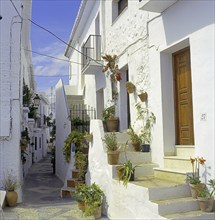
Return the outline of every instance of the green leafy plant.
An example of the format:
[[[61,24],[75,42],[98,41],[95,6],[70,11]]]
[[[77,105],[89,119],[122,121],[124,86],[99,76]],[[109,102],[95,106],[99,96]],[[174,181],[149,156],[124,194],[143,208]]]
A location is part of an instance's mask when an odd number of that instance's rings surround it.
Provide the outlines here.
[[[14,175],[12,170],[10,171],[5,175],[2,184],[3,182],[3,186],[6,191],[14,191],[20,187],[21,186],[20,182],[17,177],[18,176]]]
[[[31,118],[36,119],[37,112],[37,108],[35,107],[33,106],[35,105],[31,105],[29,108],[30,112],[28,113],[28,117]]]
[[[152,136],[151,131],[153,126],[156,122],[156,118],[154,114],[147,108],[143,108],[141,105],[141,103],[138,103],[134,106],[136,106],[137,112],[137,120],[141,120],[142,122],[142,128],[140,132],[140,137],[143,145],[144,144],[150,144],[152,140]]]
[[[212,198],[215,194],[215,179],[210,179],[207,184],[208,186],[208,187],[204,189],[199,192],[198,197],[208,198]]]
[[[28,85],[27,86],[24,82],[23,89],[23,105],[26,106],[30,106],[32,99],[31,101],[32,97],[32,93],[29,88]]]
[[[112,105],[106,108],[102,111],[102,119],[105,121],[112,117],[115,117],[115,105]]]
[[[76,188],[75,193],[74,191],[73,195],[76,201],[81,202],[85,202],[87,196],[87,192],[88,188],[87,185],[83,184],[79,184]]]
[[[76,168],[77,168],[79,172],[78,179],[82,180],[83,179],[86,172],[87,166],[87,154],[83,154],[83,153],[79,151],[77,152],[76,152],[74,156],[75,160],[74,164]]]
[[[127,129],[127,133],[130,137],[132,144],[139,144],[140,146],[141,142],[141,139],[138,134],[134,131],[133,127],[130,125],[128,131]]]
[[[21,159],[23,164],[27,161],[26,156],[28,156],[28,154],[23,150],[21,150]]]
[[[100,187],[95,183],[93,183],[93,184],[87,187],[87,191],[85,201],[85,214],[86,216],[90,216],[93,215],[97,207],[101,206],[102,205],[103,197],[104,194]]]
[[[124,150],[125,154],[126,162],[122,164],[124,165],[119,166],[116,168],[118,172],[119,177],[120,178],[118,179],[123,181],[123,185],[126,186],[127,186],[128,183],[131,178],[132,174],[134,174],[136,167],[138,167],[138,165],[136,165],[134,166],[131,161],[132,160],[128,160],[126,152],[127,143],[126,142]]]
[[[66,162],[69,163],[71,158],[71,144],[73,143],[75,144],[75,148],[77,152],[78,151],[83,143],[84,139],[84,137],[83,133],[80,132],[76,130],[73,130],[65,140],[64,143],[65,143],[63,149],[63,154]]]
[[[106,146],[107,152],[111,151],[115,151],[118,150],[117,142],[117,138],[115,132],[110,132],[112,133],[107,133],[105,134],[103,139],[102,139]]]

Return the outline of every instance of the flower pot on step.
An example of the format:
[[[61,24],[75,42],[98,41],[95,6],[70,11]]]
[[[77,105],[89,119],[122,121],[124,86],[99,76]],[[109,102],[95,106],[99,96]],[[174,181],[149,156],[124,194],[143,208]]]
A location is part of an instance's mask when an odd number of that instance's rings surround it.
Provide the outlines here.
[[[201,211],[206,212],[212,212],[213,210],[214,198],[209,198],[197,197],[198,201]]]
[[[150,152],[150,145],[148,144],[143,144],[139,147],[142,149],[139,149],[143,152]]]
[[[135,151],[139,152],[141,149],[140,147],[140,143],[132,143],[132,145]]]
[[[10,207],[14,207],[17,203],[18,195],[16,191],[7,191],[6,194],[6,199],[7,203]]]
[[[107,120],[106,121],[107,131],[110,132],[117,132],[119,129],[119,119],[117,118],[111,118]]]
[[[108,164],[113,165],[114,165],[118,164],[119,156],[119,151],[108,151],[107,154],[108,160]]]
[[[189,184],[191,192],[191,194],[193,198],[197,198],[198,195],[200,191],[201,191],[205,188],[205,184],[201,183],[197,184]]]

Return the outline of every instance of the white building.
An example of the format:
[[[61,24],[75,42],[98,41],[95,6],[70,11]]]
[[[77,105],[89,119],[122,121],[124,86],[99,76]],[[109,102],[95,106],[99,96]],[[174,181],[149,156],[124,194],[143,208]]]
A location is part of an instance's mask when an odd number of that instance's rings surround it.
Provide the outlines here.
[[[41,104],[38,112],[40,115],[40,126],[35,124],[35,120],[29,117],[30,107],[35,96],[34,91],[35,87],[34,76],[31,53],[28,51],[31,50],[30,31],[31,23],[27,20],[31,18],[31,14],[32,0],[18,0],[16,1],[0,1],[0,13],[1,17],[0,24],[0,102],[0,187],[2,187],[2,181],[7,173],[11,171],[16,175],[21,183],[29,168],[32,164],[32,154],[34,151],[33,145],[36,138],[36,130],[40,130],[38,142],[39,146],[43,146],[40,155],[35,154],[37,159],[36,161],[46,155],[47,130],[43,118],[48,112],[48,102],[41,95]],[[24,131],[27,131],[29,140],[24,153],[21,150],[20,141]],[[22,190],[21,187],[18,191],[18,202],[22,202]],[[27,98],[27,95],[24,95],[26,91],[31,95]],[[25,99],[29,99],[26,104]]]
[[[136,113],[135,104],[140,101],[138,97],[139,90],[144,89],[148,94],[148,101],[141,106],[147,106],[156,115],[156,123],[153,130],[153,139],[151,144],[150,161],[159,167],[153,169],[154,175],[159,178],[184,182],[187,172],[191,170],[189,156],[202,157],[206,159],[207,170],[200,169],[200,175],[203,181],[214,178],[215,145],[214,134],[214,48],[214,7],[214,1],[181,1],[177,0],[163,1],[146,0],[138,1],[121,0],[117,1],[91,1],[83,0],[80,7],[69,41],[70,46],[66,48],[65,55],[71,61],[83,64],[82,65],[70,64],[70,83],[75,89],[74,95],[82,95],[84,103],[92,105],[97,111],[97,118],[100,119],[102,110],[107,106],[112,94],[111,82],[108,76],[102,72],[103,62],[101,56],[106,54],[117,55],[117,63],[121,72],[122,81],[117,82],[118,93],[118,114],[120,121],[120,131],[127,129],[129,124],[133,124],[136,119]],[[139,187],[129,186],[130,193],[112,179],[112,170],[106,161],[106,157],[101,139],[104,134],[101,121],[97,120],[91,122],[91,130],[94,136],[94,140],[90,149],[88,182],[97,182],[105,191],[106,205],[103,210],[110,218],[143,218],[144,214],[148,218],[161,218],[159,213],[153,213],[155,207],[146,201],[147,197],[138,199],[133,198],[135,191],[138,197]],[[128,80],[133,82],[136,86],[136,92],[128,95],[124,86]],[[126,202],[129,198],[138,206],[128,209],[126,207]],[[83,52],[78,54],[77,50]]]

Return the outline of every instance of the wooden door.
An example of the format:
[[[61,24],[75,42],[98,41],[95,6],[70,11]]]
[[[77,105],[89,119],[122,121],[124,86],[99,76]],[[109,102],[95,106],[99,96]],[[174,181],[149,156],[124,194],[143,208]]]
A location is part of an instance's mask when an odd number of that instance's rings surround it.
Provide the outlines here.
[[[175,105],[176,139],[176,144],[179,145],[194,145],[193,119],[192,96],[191,70],[190,63],[190,52],[189,48],[186,48],[174,54],[173,55],[174,78],[175,98]]]

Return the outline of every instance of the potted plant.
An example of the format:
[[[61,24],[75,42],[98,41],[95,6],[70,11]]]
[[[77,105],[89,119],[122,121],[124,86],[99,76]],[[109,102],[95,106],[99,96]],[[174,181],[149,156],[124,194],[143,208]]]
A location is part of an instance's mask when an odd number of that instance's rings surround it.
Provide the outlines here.
[[[113,165],[117,164],[118,163],[119,155],[118,147],[117,142],[117,138],[115,132],[110,132],[112,133],[107,133],[105,134],[103,139],[102,139],[105,144],[107,152],[108,160],[108,164]]]
[[[84,137],[86,141],[87,143],[88,141],[88,143],[92,141],[93,135],[92,133],[86,132],[85,133]]]
[[[77,181],[75,181],[75,184],[76,186],[80,184],[80,183],[84,183],[85,181],[85,175],[87,168],[87,154],[82,153],[82,152],[79,151],[75,153],[74,157],[75,161],[74,160],[74,165],[78,171]]]
[[[26,149],[28,145],[28,140],[25,138],[21,138],[20,143],[21,150],[24,150],[22,151],[26,150]]]
[[[6,191],[6,200],[7,204],[11,207],[13,207],[15,206],[17,202],[18,196],[17,192],[15,190],[19,188],[21,186],[20,182],[17,177],[17,176],[13,174],[12,169],[11,171],[7,173],[3,180],[3,186]]]
[[[75,145],[75,150],[76,152],[81,149],[80,148],[83,143],[84,139],[84,137],[83,133],[82,133],[77,130],[73,130],[65,140],[64,143],[65,143],[63,149],[63,154],[66,162],[69,163],[71,158],[71,144],[74,143]]]
[[[132,126],[130,124],[128,131],[127,129],[127,133],[130,137],[132,145],[135,151],[140,151],[141,139],[137,133],[136,134]]]
[[[87,195],[87,191],[88,187],[84,184],[79,184],[76,189],[74,193],[73,194],[74,197],[78,204],[79,209],[84,212],[85,210],[85,202]]]
[[[129,94],[134,92],[135,90],[135,86],[132,82],[128,81],[126,83],[126,89]]]
[[[114,132],[118,131],[119,127],[119,118],[117,117],[115,117],[115,105],[112,105],[106,108],[102,111],[102,117],[103,121],[105,121],[108,133],[109,132]]]
[[[147,101],[148,97],[148,95],[146,91],[141,91],[138,95],[138,96],[142,102]]]
[[[203,183],[201,183],[199,175],[199,165],[204,165],[205,161],[206,161],[203,157],[199,158],[199,157],[194,158],[190,157],[190,161],[192,165],[192,173],[187,175],[187,180],[189,183],[190,188],[191,190],[191,194],[193,198],[197,198],[198,195],[200,191],[201,191],[205,188],[205,184]]]
[[[152,135],[151,133],[153,125],[156,123],[156,118],[154,114],[147,108],[143,108],[140,103],[135,104],[137,111],[137,120],[140,120],[142,123],[142,129],[141,129],[139,137],[140,137],[142,143],[141,146],[141,151],[144,152],[149,152],[150,150],[150,144],[152,140]]]
[[[91,216],[93,215],[95,219],[100,218],[101,216],[101,207],[103,200],[103,196],[104,194],[100,187],[95,183],[91,184],[93,185],[88,186],[87,190],[87,194],[85,200],[85,212],[84,212],[86,216]]]
[[[134,181],[134,177],[135,169],[137,166],[136,164],[134,167],[131,161],[131,160],[127,160],[124,164],[116,167],[118,176],[120,178],[118,179],[123,181],[123,185],[126,186],[129,181]]]
[[[211,179],[208,182],[208,188],[202,189],[199,193],[197,197],[199,205],[201,210],[205,212],[211,212],[213,211],[213,207],[215,191],[215,180]]]
[[[131,161],[132,160],[128,160],[126,152],[127,143],[126,142],[124,150],[125,154],[126,162],[121,165],[116,167],[117,172],[119,180],[122,180],[123,181],[123,185],[126,186],[129,181],[134,181],[134,177],[135,169],[137,166],[136,164],[134,167]]]

